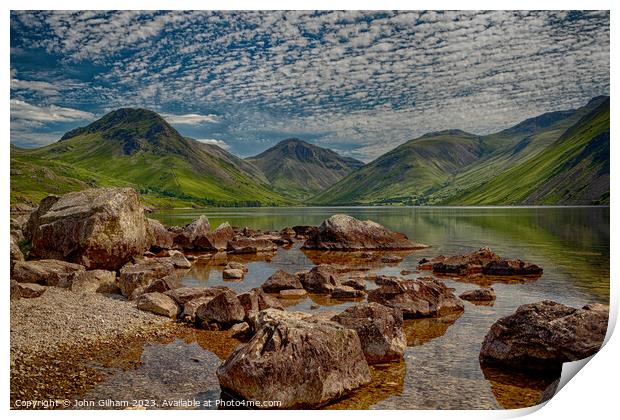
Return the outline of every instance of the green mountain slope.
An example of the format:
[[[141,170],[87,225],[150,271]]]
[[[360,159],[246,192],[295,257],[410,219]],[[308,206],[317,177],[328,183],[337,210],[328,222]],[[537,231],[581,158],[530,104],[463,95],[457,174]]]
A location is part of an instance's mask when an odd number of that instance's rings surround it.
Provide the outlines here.
[[[609,162],[609,153],[605,154],[605,145],[610,141],[600,136],[592,147],[596,150],[593,164],[588,158],[589,149],[582,154],[571,148],[573,173],[572,178],[562,176],[562,171],[550,173],[537,167],[534,158],[546,152],[540,159],[549,159],[553,154],[564,153],[556,144],[560,138],[566,137],[565,132],[581,121],[592,119],[595,112],[608,101],[609,97],[596,97],[580,109],[547,113],[527,120],[499,133],[483,136],[476,136],[456,130],[429,134],[407,142],[370,163],[312,199],[316,204],[412,204],[416,205],[437,204],[465,205],[472,204],[578,204],[605,203],[605,193],[608,201],[609,182],[604,173],[604,162]],[[510,171],[529,162],[531,170],[539,172],[541,176],[556,176],[545,189],[542,185],[546,180],[538,177],[535,184],[542,189],[536,193],[530,189],[532,181],[526,181],[518,170]],[[506,175],[505,192],[500,193],[496,179]],[[590,183],[592,194],[576,193],[576,189]],[[591,172],[602,173],[589,178],[576,173]],[[570,182],[581,177],[581,184]],[[559,195],[557,188],[568,190]],[[602,165],[600,170],[593,167]]]
[[[274,189],[284,195],[297,199],[304,199],[316,194],[337,182],[348,174],[364,165],[361,161],[351,158],[341,156],[334,151],[316,146],[298,139],[287,139],[258,155],[247,159],[251,163],[260,168],[270,182]]]
[[[31,197],[34,201],[40,196],[59,189],[78,189],[88,185],[130,185],[136,187],[155,205],[275,205],[284,204],[288,201],[272,190],[268,181],[256,167],[214,145],[207,145],[182,136],[156,113],[141,109],[121,109],[110,113],[88,126],[70,131],[58,142],[42,148],[31,150],[11,148],[12,200]],[[54,179],[51,185],[44,178]]]
[[[610,141],[609,98],[570,127],[555,141],[538,154],[499,174],[483,184],[468,190],[451,198],[448,203],[465,205],[494,204],[575,204],[580,205],[609,203],[609,163]]]

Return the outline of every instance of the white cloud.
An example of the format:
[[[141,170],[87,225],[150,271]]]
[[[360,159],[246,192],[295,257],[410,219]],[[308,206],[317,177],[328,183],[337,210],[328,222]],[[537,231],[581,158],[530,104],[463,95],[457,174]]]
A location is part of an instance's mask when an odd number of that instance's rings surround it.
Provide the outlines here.
[[[10,103],[11,119],[44,122],[64,122],[75,121],[90,120],[95,118],[94,114],[76,109],[62,107],[54,105],[44,106],[38,106],[16,99],[11,99]]]
[[[197,114],[193,113],[180,115],[168,114],[165,113],[161,115],[167,122],[171,124],[194,125],[200,125],[206,123],[214,123],[219,121],[218,116],[213,114],[205,115]]]
[[[217,146],[225,150],[227,150],[231,147],[225,141],[216,139],[195,139],[198,141],[202,143],[213,145]]]

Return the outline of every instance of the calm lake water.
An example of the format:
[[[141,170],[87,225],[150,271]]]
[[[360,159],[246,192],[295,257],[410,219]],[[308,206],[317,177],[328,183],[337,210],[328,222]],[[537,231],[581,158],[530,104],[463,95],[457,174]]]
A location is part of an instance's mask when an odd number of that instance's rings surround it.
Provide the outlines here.
[[[519,305],[548,299],[576,307],[594,302],[609,303],[609,207],[556,208],[436,208],[378,207],[323,208],[249,208],[159,211],[150,215],[168,225],[185,225],[204,213],[213,227],[226,221],[235,226],[275,230],[294,225],[317,225],[332,214],[343,213],[362,219],[371,219],[391,229],[406,233],[413,241],[428,244],[430,248],[410,253],[399,265],[378,265],[370,268],[373,273],[398,274],[404,269],[415,270],[417,261],[424,257],[469,253],[487,245],[503,257],[518,258],[544,266],[544,275],[536,280],[492,283],[498,297],[492,306],[478,306],[465,301],[465,312],[460,317],[406,321],[408,345],[403,363],[373,367],[373,381],[343,400],[326,408],[455,409],[490,409],[513,408],[534,405],[553,378],[537,378],[481,369],[478,360],[480,346],[491,324],[501,317],[512,313]],[[217,357],[206,343],[185,339],[165,344],[155,343],[144,348],[141,368],[126,371],[92,391],[92,397],[145,398],[156,393],[160,397],[167,394],[166,390],[153,391],[153,383],[168,382],[171,395],[193,398],[220,395],[214,371],[223,357]],[[309,269],[319,262],[316,255],[305,255],[298,243],[288,249],[280,248],[274,256],[246,261],[249,271],[243,281],[234,282],[222,280],[222,267],[196,261],[191,269],[184,273],[182,282],[186,285],[210,285],[225,284],[240,293],[259,286],[277,269],[293,272]],[[312,311],[311,307],[320,306],[317,310],[340,310],[355,303],[312,296],[302,300],[287,302],[291,310]],[[193,358],[209,360],[201,371],[202,389],[187,385],[187,368],[181,366]],[[450,279],[441,279],[458,294],[480,286]],[[429,274],[422,272],[405,276],[411,278]]]

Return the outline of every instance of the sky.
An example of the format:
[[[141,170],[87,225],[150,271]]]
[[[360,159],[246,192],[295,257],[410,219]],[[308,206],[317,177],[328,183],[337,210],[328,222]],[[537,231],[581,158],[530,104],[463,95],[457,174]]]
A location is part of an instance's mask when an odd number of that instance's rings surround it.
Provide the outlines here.
[[[220,146],[242,157],[255,155],[286,138],[296,137],[367,162],[411,139],[432,131],[459,129],[478,134],[496,132],[541,113],[579,107],[595,96],[609,94],[610,76],[609,11],[488,11],[484,12],[422,11],[379,12],[339,11],[255,11],[233,12],[205,11],[119,11],[113,12],[11,11],[11,143],[23,147],[37,147],[57,141],[67,130],[90,123],[111,110],[123,107],[144,107],[158,112],[183,135]]]

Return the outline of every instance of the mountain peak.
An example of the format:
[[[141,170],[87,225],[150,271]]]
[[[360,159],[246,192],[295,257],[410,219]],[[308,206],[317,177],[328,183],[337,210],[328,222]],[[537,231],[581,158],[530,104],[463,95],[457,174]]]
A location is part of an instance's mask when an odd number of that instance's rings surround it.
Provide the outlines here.
[[[108,113],[89,125],[72,130],[63,135],[59,141],[63,141],[84,135],[100,135],[104,140],[122,142],[124,154],[132,154],[140,150],[158,150],[169,151],[173,148],[176,152],[187,141],[157,113],[148,109],[138,108],[121,108]]]

